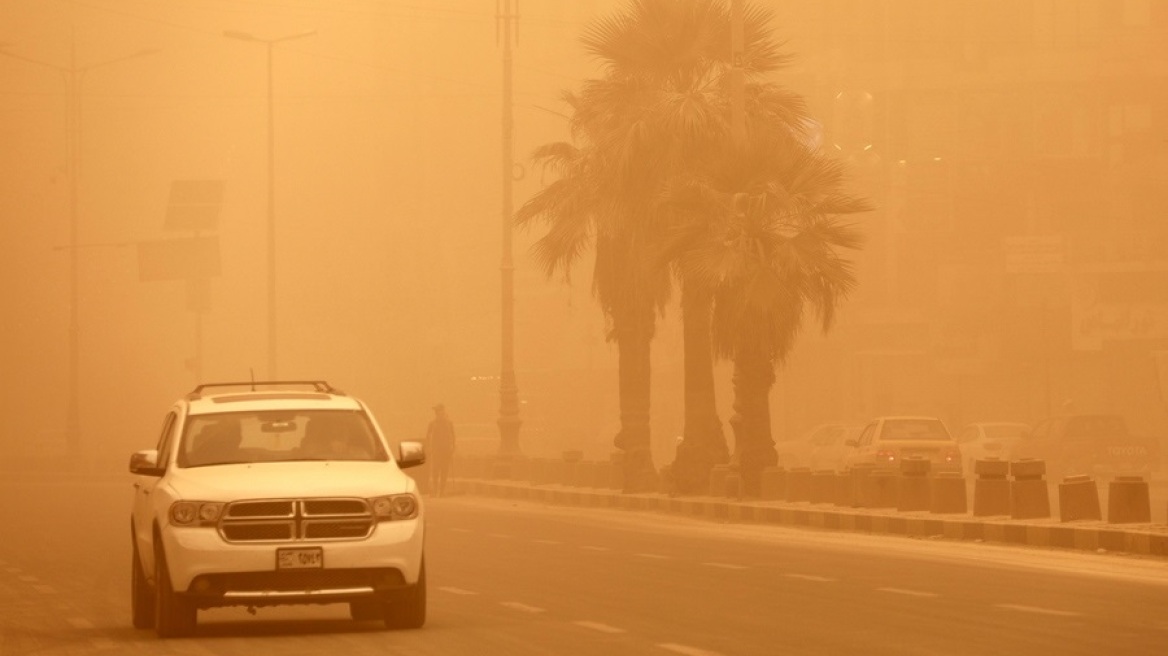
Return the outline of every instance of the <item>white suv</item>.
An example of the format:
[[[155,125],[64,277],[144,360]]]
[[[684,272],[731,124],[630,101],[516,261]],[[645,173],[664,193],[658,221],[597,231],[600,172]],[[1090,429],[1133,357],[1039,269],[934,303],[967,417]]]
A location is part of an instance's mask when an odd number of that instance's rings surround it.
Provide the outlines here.
[[[423,505],[414,480],[400,470],[424,463],[425,455],[421,443],[403,441],[395,455],[365,404],[319,381],[203,384],[174,404],[166,416],[156,449],[134,452],[129,465],[135,491],[130,525],[133,557],[131,577],[133,625],[139,628],[154,628],[163,638],[193,632],[198,610],[223,606],[348,603],[354,620],[382,620],[388,628],[416,628],[424,625],[426,608]]]

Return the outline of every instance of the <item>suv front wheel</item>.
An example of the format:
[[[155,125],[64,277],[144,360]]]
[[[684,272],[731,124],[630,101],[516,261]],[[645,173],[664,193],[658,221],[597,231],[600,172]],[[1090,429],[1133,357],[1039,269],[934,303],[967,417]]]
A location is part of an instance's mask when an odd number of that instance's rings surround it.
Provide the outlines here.
[[[417,583],[408,591],[402,599],[385,604],[384,609],[384,623],[387,629],[415,629],[420,628],[424,625],[426,616],[426,577],[425,562],[423,558]]]
[[[159,545],[156,549],[155,564],[155,627],[159,636],[164,638],[185,636],[193,632],[196,625],[197,608],[193,603],[179,595],[173,589],[164,552]]]
[[[148,629],[153,627],[155,622],[154,593],[146,579],[142,569],[141,561],[136,541],[131,534],[132,548],[131,597],[132,622],[136,629]]]

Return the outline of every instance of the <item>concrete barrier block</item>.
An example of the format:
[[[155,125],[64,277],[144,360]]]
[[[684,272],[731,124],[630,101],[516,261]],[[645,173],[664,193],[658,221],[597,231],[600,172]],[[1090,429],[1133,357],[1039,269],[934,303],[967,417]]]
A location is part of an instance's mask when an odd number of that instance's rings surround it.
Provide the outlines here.
[[[974,472],[976,476],[994,479],[1001,478],[1005,479],[1009,472],[1009,462],[996,458],[988,458],[975,461]]]
[[[804,467],[798,467],[787,470],[786,479],[786,491],[785,499],[789,501],[798,502],[810,501],[811,479],[811,469]]]
[[[873,465],[865,463],[853,466],[847,473],[850,478],[852,491],[851,506],[859,508],[872,508],[874,501],[874,488],[869,478],[873,469]]]
[[[972,514],[976,517],[999,516],[1010,516],[1011,499],[1010,482],[1003,474],[1000,478],[980,475],[974,484],[974,498]]]
[[[847,508],[855,507],[856,503],[856,494],[852,477],[850,473],[846,472],[833,472],[835,482],[834,486],[835,492],[833,502],[836,506]]]
[[[725,490],[726,478],[729,472],[729,465],[725,464],[716,464],[710,469],[708,492],[709,496],[721,497],[725,495]]]
[[[785,471],[777,467],[767,467],[763,469],[760,480],[760,498],[763,500],[777,500],[782,498],[784,494],[785,484]]]
[[[930,503],[929,510],[933,513],[965,513],[967,509],[966,484],[963,476],[958,472],[939,472],[931,478],[930,495]]]
[[[928,477],[923,473],[903,474],[900,478],[897,510],[903,512],[928,510],[930,505],[930,481]]]
[[[1032,479],[1045,477],[1046,471],[1045,461],[1038,459],[1032,459],[1028,458],[1010,462],[1010,474],[1016,479]]]
[[[836,476],[834,470],[819,470],[812,473],[810,478],[809,501],[816,504],[831,503],[835,501],[836,487]]]
[[[1136,523],[1147,523],[1151,522],[1149,487],[1148,483],[1140,476],[1119,476],[1109,483],[1109,492],[1107,522],[1113,524]]]
[[[1048,486],[1046,481],[1040,477],[1017,480],[1011,482],[1011,495],[1010,516],[1015,519],[1045,519],[1051,516]]]
[[[1082,520],[1101,520],[1102,518],[1097,486],[1094,480],[1088,475],[1067,476],[1058,486],[1059,512],[1060,521],[1064,522]]]
[[[739,472],[735,470],[731,470],[726,475],[723,496],[734,499],[741,499],[743,495],[743,483],[742,478]]]
[[[877,509],[884,508],[897,508],[899,500],[901,477],[894,472],[886,470],[874,470],[869,475],[867,481],[870,490],[868,496],[869,507]]]

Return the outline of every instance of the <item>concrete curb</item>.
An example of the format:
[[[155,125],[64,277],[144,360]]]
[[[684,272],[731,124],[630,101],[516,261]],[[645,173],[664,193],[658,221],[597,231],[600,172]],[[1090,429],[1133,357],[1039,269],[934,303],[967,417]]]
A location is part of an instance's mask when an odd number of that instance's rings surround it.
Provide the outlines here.
[[[496,498],[518,499],[556,505],[658,512],[714,521],[770,524],[814,529],[897,535],[916,538],[962,540],[1087,551],[1102,551],[1168,558],[1168,526],[1150,524],[1118,525],[1086,520],[1063,522],[1054,519],[1034,520],[1015,520],[1007,516],[975,517],[963,514],[936,514],[925,511],[898,512],[893,510],[845,508],[833,507],[823,503],[745,500],[710,497],[671,497],[661,494],[624,494],[616,490],[578,488],[558,485],[533,486],[524,482],[459,478],[451,481],[454,492]]]

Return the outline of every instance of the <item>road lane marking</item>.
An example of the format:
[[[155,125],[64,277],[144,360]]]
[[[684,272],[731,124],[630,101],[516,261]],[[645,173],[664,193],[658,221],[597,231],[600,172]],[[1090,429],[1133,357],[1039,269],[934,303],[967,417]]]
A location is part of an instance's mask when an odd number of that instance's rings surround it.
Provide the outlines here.
[[[38,582],[38,578],[36,576],[28,575],[22,575],[17,577],[20,581],[28,583],[33,583]]]
[[[718,652],[714,652],[684,645],[672,643],[658,643],[657,647],[680,654],[684,656],[721,656]]]
[[[439,590],[453,594],[460,595],[468,596],[473,595],[477,595],[477,592],[467,590],[455,587],[439,587]]]
[[[909,596],[924,597],[938,597],[937,593],[928,592],[905,589],[885,587],[876,589],[879,591]]]
[[[581,627],[604,633],[613,634],[625,633],[625,630],[606,624],[588,621],[575,621],[574,624]]]
[[[512,537],[511,535],[503,534],[492,533],[487,535],[489,537],[501,539],[511,539]]]
[[[535,543],[549,545],[559,545],[563,543],[559,541],[543,539],[534,540]]]
[[[66,618],[67,623],[77,629],[89,629],[94,628],[94,625],[87,619],[79,617]]]
[[[579,548],[586,550],[600,552],[607,552],[612,550],[607,547],[595,546],[586,545]]]
[[[56,594],[57,592],[54,588],[48,585],[32,585],[33,589],[42,594]]]
[[[996,607],[1004,609],[1030,613],[1054,616],[1068,617],[1081,616],[1081,613],[1023,605],[1011,604],[997,604]]]
[[[648,553],[639,553],[634,555],[638,556],[637,557],[650,559],[663,560],[669,559],[669,557],[664,555]]]
[[[826,577],[811,575],[789,573],[784,575],[789,578],[818,582],[833,582],[837,579]]]
[[[501,602],[501,605],[512,609],[534,614],[544,612],[545,609],[528,605],[518,602]]]
[[[736,570],[742,570],[747,569],[747,566],[735,564],[715,562],[706,562],[702,564],[709,567],[725,569]]]

